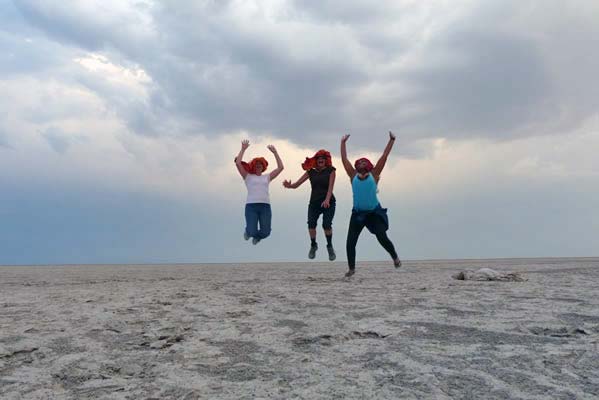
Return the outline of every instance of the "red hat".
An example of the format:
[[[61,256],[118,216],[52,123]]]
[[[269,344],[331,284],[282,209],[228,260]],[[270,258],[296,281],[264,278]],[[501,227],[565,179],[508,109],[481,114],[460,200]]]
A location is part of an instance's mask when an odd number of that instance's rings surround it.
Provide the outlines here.
[[[354,164],[354,166],[357,170],[359,162],[365,161],[367,164],[366,168],[367,172],[370,172],[374,167],[370,160],[366,158],[361,158],[357,160],[356,160]]]
[[[311,169],[316,167],[317,163],[317,159],[323,157],[326,159],[325,164],[327,167],[332,166],[332,161],[330,153],[328,151],[321,149],[312,157],[311,158],[307,157],[302,165],[302,168],[307,171]]]
[[[244,168],[247,172],[251,174],[255,174],[256,172],[256,164],[260,162],[263,166],[263,172],[267,170],[268,164],[267,160],[265,158],[261,157],[256,157],[249,162],[251,163],[247,163],[242,161],[241,163]]]

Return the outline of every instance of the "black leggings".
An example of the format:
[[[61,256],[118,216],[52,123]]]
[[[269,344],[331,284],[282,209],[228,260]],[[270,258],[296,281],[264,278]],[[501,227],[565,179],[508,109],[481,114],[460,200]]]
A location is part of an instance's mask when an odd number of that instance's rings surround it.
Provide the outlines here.
[[[349,226],[346,244],[346,249],[349,269],[355,269],[356,247],[358,239],[362,231],[368,222],[370,222],[378,229],[375,229],[377,239],[384,249],[389,253],[393,260],[399,258],[393,244],[387,235],[384,225],[382,221],[379,222],[377,216],[373,214],[366,217],[366,219],[360,222],[356,217],[356,215],[352,213]],[[369,217],[374,220],[368,221]]]

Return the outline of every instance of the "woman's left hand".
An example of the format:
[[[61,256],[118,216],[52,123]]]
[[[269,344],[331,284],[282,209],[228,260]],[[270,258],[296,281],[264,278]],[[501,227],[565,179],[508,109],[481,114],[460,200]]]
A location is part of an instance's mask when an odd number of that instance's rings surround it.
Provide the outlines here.
[[[330,200],[325,199],[325,200],[322,202],[321,207],[325,208],[329,208],[330,206]]]
[[[268,145],[267,147],[273,154],[277,154],[277,151],[274,145]]]

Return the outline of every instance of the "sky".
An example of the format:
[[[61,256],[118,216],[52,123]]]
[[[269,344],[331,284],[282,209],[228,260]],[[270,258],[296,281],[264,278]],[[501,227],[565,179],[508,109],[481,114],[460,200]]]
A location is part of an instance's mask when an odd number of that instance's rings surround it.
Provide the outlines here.
[[[599,2],[588,0],[428,0],[371,1],[367,0],[198,0],[87,0],[60,3],[38,0],[4,0],[0,8],[0,264],[37,264],[307,261],[309,245],[306,222],[309,184],[292,191],[282,187],[283,179],[297,179],[302,173],[301,162],[321,148],[330,150],[339,169],[334,195],[338,198],[333,240],[340,260],[345,259],[345,237],[351,211],[351,187],[338,158],[341,135],[352,134],[348,144],[349,158],[379,157],[392,130],[398,137],[378,187],[381,204],[389,210],[390,236],[403,259],[599,256],[599,79]],[[250,139],[247,157],[264,156],[275,165],[266,145],[276,145],[286,168],[270,186],[274,228],[270,237],[256,246],[242,240],[246,189],[233,164],[242,139]],[[384,260],[388,257],[373,236],[364,232],[358,244],[358,260]],[[315,261],[326,262],[323,245]],[[320,227],[318,241],[325,244]]]

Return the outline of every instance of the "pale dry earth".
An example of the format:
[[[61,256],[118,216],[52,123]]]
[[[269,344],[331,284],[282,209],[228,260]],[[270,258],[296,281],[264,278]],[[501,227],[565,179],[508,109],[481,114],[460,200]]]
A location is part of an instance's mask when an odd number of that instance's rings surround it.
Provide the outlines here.
[[[388,262],[360,264],[355,278],[344,279],[344,263],[211,265],[148,265],[0,267],[0,399],[493,399],[599,399],[599,258],[406,262],[397,272]],[[500,272],[517,271],[528,280],[524,282],[483,282],[454,280],[451,276],[458,271],[488,267]]]

